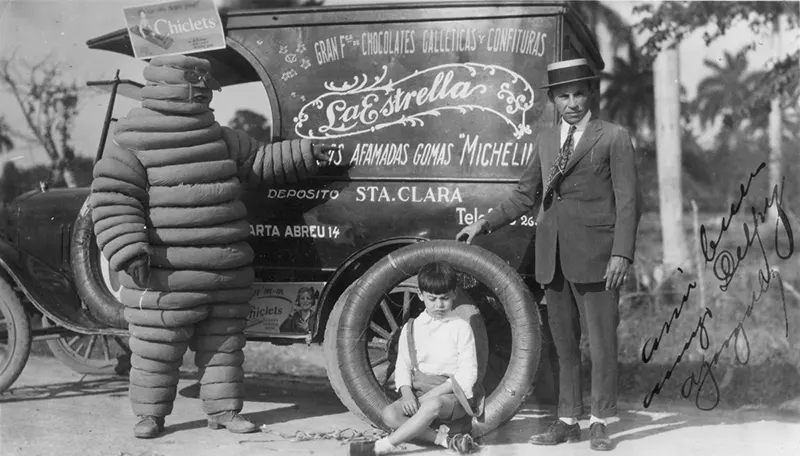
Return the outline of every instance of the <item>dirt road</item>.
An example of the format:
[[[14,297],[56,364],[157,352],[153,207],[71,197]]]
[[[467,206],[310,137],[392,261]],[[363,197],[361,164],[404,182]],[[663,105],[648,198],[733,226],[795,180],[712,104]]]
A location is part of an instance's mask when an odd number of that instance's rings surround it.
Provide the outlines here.
[[[325,439],[297,442],[287,439],[298,431],[324,433],[345,429],[344,435],[373,431],[345,409],[322,380],[292,383],[284,377],[252,378],[247,381],[247,400],[243,414],[256,423],[266,425],[269,432],[241,435],[206,429],[199,400],[179,395],[174,411],[167,421],[167,433],[159,439],[146,441],[136,439],[131,435],[134,421],[127,398],[126,379],[81,377],[52,359],[36,357],[30,360],[22,376],[10,391],[0,397],[0,454],[7,456],[25,455],[92,456],[164,456],[195,455],[199,456],[314,455],[346,455],[346,447],[340,441]],[[712,456],[721,455],[800,455],[800,417],[761,410],[701,412],[682,403],[672,408],[660,406],[643,410],[639,404],[623,404],[621,416],[608,427],[618,448],[612,453],[619,456],[694,455]],[[526,441],[532,433],[543,429],[553,410],[528,404],[513,421],[483,439],[482,455],[592,455],[584,429],[584,442],[547,448],[530,446]],[[408,445],[403,454],[425,455],[444,454],[449,452]],[[180,384],[181,390],[194,382],[188,375]],[[588,422],[580,423],[586,430]]]

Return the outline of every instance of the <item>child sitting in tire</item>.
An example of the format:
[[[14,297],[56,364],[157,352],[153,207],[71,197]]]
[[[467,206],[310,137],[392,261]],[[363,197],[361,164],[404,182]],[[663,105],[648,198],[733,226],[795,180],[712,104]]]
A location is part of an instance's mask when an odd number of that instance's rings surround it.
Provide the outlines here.
[[[425,305],[425,311],[416,320],[410,319],[403,328],[400,336],[394,381],[402,397],[385,408],[382,413],[382,419],[387,426],[394,430],[389,436],[374,442],[353,442],[350,446],[349,456],[368,456],[389,454],[396,450],[397,445],[417,438],[462,453],[469,453],[477,447],[470,434],[463,433],[450,436],[447,424],[464,417],[468,414],[474,415],[473,388],[478,376],[478,369],[475,340],[470,324],[453,312],[457,283],[456,271],[448,264],[443,262],[435,262],[425,265],[418,273],[419,296]],[[430,426],[435,422],[444,423],[436,430]]]

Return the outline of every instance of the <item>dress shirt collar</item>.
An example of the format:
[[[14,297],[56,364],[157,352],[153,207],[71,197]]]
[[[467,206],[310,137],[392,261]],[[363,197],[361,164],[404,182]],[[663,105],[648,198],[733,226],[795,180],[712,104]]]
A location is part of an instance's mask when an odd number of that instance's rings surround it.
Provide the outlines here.
[[[586,114],[584,116],[580,121],[575,124],[577,132],[583,132],[586,128],[590,120],[592,115],[591,110],[587,110]],[[568,135],[568,132],[571,125],[562,119],[561,122],[561,137],[564,138]]]

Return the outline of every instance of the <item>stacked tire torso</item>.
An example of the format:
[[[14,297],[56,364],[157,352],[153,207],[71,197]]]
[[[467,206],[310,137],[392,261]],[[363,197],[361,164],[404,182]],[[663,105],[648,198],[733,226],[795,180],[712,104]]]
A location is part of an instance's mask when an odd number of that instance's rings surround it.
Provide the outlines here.
[[[131,337],[130,399],[136,416],[166,416],[172,412],[183,356],[190,343],[196,352],[195,361],[202,373],[200,395],[206,414],[243,409],[243,361],[244,333],[254,275],[251,265],[254,253],[246,241],[249,233],[245,206],[239,199],[243,187],[238,177],[240,165],[223,138],[223,132],[209,107],[212,92],[204,87],[189,87],[185,71],[198,68],[201,73],[210,69],[208,61],[185,56],[155,58],[143,72],[148,84],[142,89],[142,107],[131,110],[128,116],[118,121],[112,141],[95,167],[91,198],[92,216],[99,247],[114,269],[120,271],[121,297]],[[139,282],[123,271],[128,262],[146,255],[150,272]]]

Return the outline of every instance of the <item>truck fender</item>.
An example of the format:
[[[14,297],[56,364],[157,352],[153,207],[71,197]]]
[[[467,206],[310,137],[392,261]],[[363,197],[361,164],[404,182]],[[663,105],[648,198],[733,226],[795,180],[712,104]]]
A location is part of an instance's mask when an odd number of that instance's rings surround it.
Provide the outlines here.
[[[429,240],[421,237],[396,237],[382,240],[367,246],[351,254],[334,273],[323,289],[320,296],[320,311],[317,315],[316,329],[312,342],[321,343],[324,337],[324,329],[334,305],[342,293],[365,272],[374,264],[389,253],[405,246]]]

